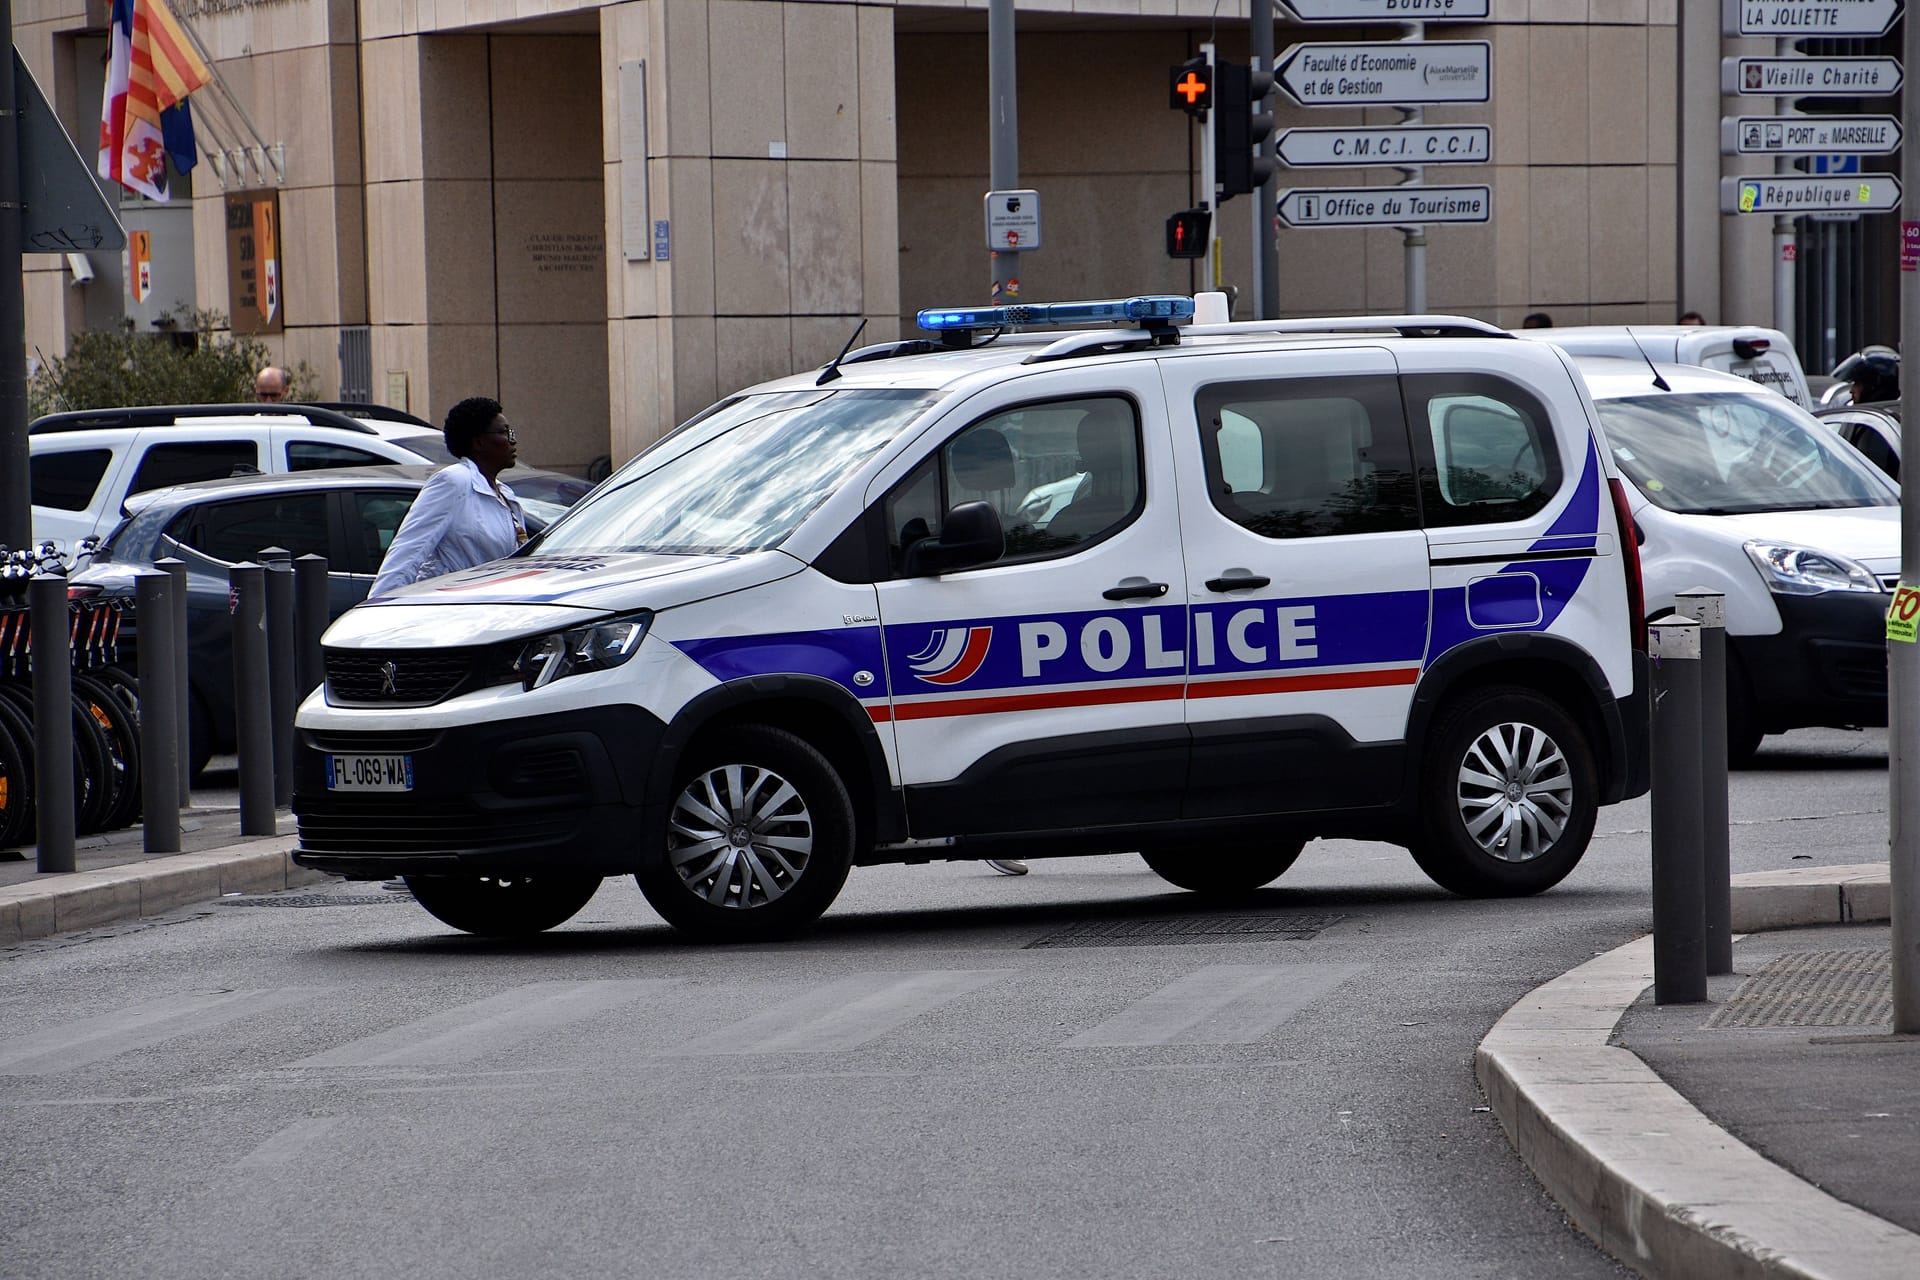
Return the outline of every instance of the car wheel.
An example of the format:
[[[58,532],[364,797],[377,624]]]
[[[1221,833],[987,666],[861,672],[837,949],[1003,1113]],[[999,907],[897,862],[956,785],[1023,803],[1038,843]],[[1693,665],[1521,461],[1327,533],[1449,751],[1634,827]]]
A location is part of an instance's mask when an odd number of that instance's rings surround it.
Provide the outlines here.
[[[1585,851],[1597,816],[1598,774],[1590,745],[1581,729],[1563,710],[1536,693],[1515,687],[1495,687],[1472,693],[1441,712],[1424,754],[1419,791],[1419,828],[1411,850],[1419,866],[1440,886],[1464,896],[1489,897],[1531,895],[1551,887],[1570,873]]]
[[[721,733],[693,754],[675,784],[664,844],[635,875],[638,885],[657,912],[673,926],[695,935],[716,940],[750,941],[784,935],[813,921],[831,904],[845,882],[852,861],[855,825],[851,802],[843,782],[827,759],[797,735],[767,726],[748,726]]]
[[[1150,869],[1170,884],[1205,896],[1224,898],[1243,896],[1275,881],[1293,865],[1304,848],[1305,838],[1287,837],[1249,847],[1243,844],[1217,845],[1185,845],[1140,854]]]
[[[1765,736],[1756,718],[1751,687],[1739,659],[1729,652],[1727,664],[1727,690],[1726,701],[1729,768],[1745,768],[1751,766]]]
[[[190,779],[197,783],[206,769],[213,753],[213,739],[210,714],[202,697],[195,692],[189,698],[189,749]]]
[[[405,881],[420,905],[442,922],[464,932],[486,937],[510,937],[537,934],[566,922],[587,904],[602,883],[599,876],[576,874],[516,876],[406,876]]]

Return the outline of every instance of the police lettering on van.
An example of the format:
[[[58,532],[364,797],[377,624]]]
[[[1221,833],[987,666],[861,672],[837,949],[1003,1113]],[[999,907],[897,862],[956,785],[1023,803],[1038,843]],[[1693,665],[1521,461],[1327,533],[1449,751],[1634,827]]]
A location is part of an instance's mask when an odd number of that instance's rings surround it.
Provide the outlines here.
[[[366,602],[326,634],[327,683],[301,707],[295,802],[301,864],[349,877],[404,876],[422,905],[452,927],[487,934],[548,929],[575,914],[606,875],[631,874],[666,921],[704,936],[754,939],[801,927],[830,905],[854,865],[1136,851],[1171,884],[1228,897],[1270,883],[1316,835],[1394,841],[1442,886],[1472,896],[1542,892],[1574,870],[1601,806],[1645,791],[1645,677],[1636,552],[1617,475],[1591,431],[1591,405],[1563,353],[1454,316],[1234,323],[1206,296],[1117,301],[923,313],[931,341],[883,345],[728,398],[642,453],[515,557]]]

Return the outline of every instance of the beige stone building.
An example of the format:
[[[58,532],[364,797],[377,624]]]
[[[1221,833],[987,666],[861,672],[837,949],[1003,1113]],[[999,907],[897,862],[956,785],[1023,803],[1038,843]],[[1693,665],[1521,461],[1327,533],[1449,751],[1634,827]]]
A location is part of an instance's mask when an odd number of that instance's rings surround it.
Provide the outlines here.
[[[132,299],[123,262],[99,260],[84,284],[53,254],[27,258],[29,351],[59,352],[69,331],[126,318],[148,326],[170,306],[230,307],[228,197],[244,191],[278,199],[279,331],[265,338],[287,361],[309,366],[318,397],[372,398],[435,420],[465,394],[497,394],[522,428],[528,460],[578,470],[603,453],[619,462],[730,389],[828,360],[865,320],[864,343],[909,333],[919,307],[985,302],[992,277],[980,211],[989,168],[986,0],[171,0],[210,55],[223,84],[196,96],[203,160],[167,205],[124,199],[123,222],[151,233],[153,290]],[[1431,25],[1427,37],[1492,41],[1492,103],[1427,110],[1428,123],[1491,123],[1491,163],[1429,171],[1427,180],[1491,184],[1495,214],[1488,226],[1432,228],[1427,256],[1429,308],[1511,324],[1539,309],[1559,321],[1669,321],[1685,306],[1728,320],[1774,322],[1768,226],[1716,214],[1718,93],[1718,0],[1494,0],[1487,23]],[[1209,38],[1235,60],[1248,53],[1246,0],[1019,0],[1020,183],[1044,196],[1044,248],[1019,259],[1024,300],[1099,297],[1203,287],[1196,265],[1164,256],[1164,219],[1196,201],[1200,132],[1167,106],[1167,72]],[[1399,311],[1404,297],[1402,236],[1393,230],[1279,231],[1280,306],[1288,315]],[[109,0],[14,0],[16,44],[89,156],[97,119]],[[1246,287],[1253,242],[1252,199],[1223,206],[1224,279]],[[1395,122],[1392,109],[1304,110],[1280,101],[1280,125]],[[1282,23],[1275,42],[1396,37],[1396,27],[1331,28]],[[1282,187],[1391,182],[1393,173],[1281,170]]]

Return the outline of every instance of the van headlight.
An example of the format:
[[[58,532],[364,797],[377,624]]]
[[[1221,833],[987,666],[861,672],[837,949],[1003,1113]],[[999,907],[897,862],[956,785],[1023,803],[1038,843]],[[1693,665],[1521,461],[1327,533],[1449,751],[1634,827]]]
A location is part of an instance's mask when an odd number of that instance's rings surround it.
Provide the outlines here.
[[[1853,560],[1827,552],[1797,546],[1752,541],[1745,543],[1745,549],[1773,593],[1796,596],[1809,596],[1835,591],[1882,592],[1882,587],[1873,574]]]
[[[525,690],[540,688],[564,676],[611,669],[626,663],[637,650],[654,616],[649,610],[543,636],[526,642],[513,666]]]

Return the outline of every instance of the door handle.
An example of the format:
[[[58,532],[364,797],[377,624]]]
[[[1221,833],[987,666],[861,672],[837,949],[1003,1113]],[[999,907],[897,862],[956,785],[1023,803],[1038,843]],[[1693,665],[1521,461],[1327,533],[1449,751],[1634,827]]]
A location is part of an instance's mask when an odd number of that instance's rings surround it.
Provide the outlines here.
[[[1116,601],[1134,599],[1151,599],[1163,597],[1169,590],[1167,583],[1152,582],[1141,579],[1126,579],[1120,584],[1105,590],[1102,594],[1105,599]]]
[[[1269,586],[1271,581],[1270,577],[1250,573],[1244,570],[1229,570],[1226,575],[1207,580],[1205,584],[1210,591],[1221,592],[1259,588]]]

